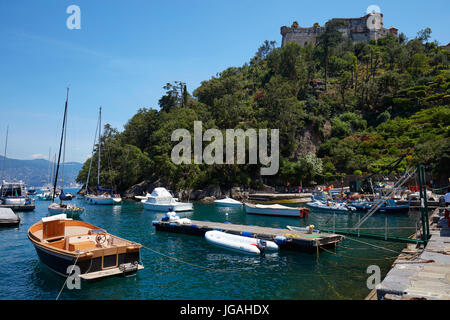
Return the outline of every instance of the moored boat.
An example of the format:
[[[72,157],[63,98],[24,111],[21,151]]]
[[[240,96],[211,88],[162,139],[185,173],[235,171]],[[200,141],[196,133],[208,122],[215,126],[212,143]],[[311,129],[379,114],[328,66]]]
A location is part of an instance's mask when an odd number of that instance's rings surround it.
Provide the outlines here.
[[[64,204],[63,201],[72,200],[72,195],[66,194],[61,187],[61,191],[59,195],[60,203],[54,203],[55,194],[53,191],[52,196],[52,202],[48,208],[49,215],[66,214],[72,217],[79,217],[84,210],[84,208],[78,207],[71,205]],[[64,185],[64,175],[65,161],[66,139],[67,116],[68,102],[69,89],[67,89],[67,95],[65,105],[63,120],[61,137],[59,149],[58,161],[57,163],[53,190],[57,190],[57,186],[61,154],[62,149],[64,149],[63,158],[62,170],[61,177],[62,175],[62,180],[61,184]]]
[[[381,205],[377,211],[377,212],[386,213],[407,213],[409,210],[409,203],[405,205],[397,205],[394,200],[389,199],[391,200],[385,200]],[[355,207],[357,211],[368,211],[377,206],[377,202],[353,202],[352,201],[351,206]]]
[[[70,268],[75,265],[80,268],[80,278],[88,280],[117,275],[132,274],[144,268],[139,264],[141,244],[120,238],[109,233],[105,230],[85,222],[70,219],[63,214],[55,216],[44,218],[30,227],[27,234],[29,239],[33,244],[41,262],[59,275],[67,276]]]
[[[240,208],[243,206],[242,202],[240,202],[231,198],[226,197],[225,199],[216,200],[214,201],[215,205],[219,206],[228,207],[236,207]]]
[[[346,212],[350,211],[354,211],[356,210],[353,206],[344,204],[345,203],[331,202],[327,202],[321,201],[315,200],[317,201],[308,202],[306,205],[311,208],[326,211],[342,211]]]
[[[253,204],[245,203],[245,209],[247,214],[262,215],[273,216],[296,217],[304,217],[308,216],[309,212],[308,208],[295,207],[297,208],[284,206],[277,204],[271,205]]]
[[[103,194],[97,195],[89,194],[84,197],[86,201],[90,204],[99,205],[110,205],[121,204],[122,200],[120,196],[118,195]]]
[[[173,211],[177,212],[184,211],[193,211],[193,204],[191,203],[178,202],[168,191],[167,189],[163,188],[155,188],[149,196],[144,200],[140,200],[145,209],[155,211]]]
[[[114,205],[121,204],[122,198],[117,194],[113,194],[113,189],[102,188],[100,184],[101,158],[101,113],[102,107],[100,106],[99,110],[98,127],[97,125],[98,135],[98,153],[97,176],[97,189],[94,194],[88,194],[88,188],[89,180],[94,152],[95,142],[92,150],[92,157],[91,157],[89,169],[85,185],[85,189],[84,196],[85,200],[90,204],[95,205]]]
[[[210,243],[214,245],[219,247],[237,252],[254,255],[258,255],[265,252],[267,250],[274,251],[278,251],[278,246],[275,242],[262,240],[260,239],[236,235],[214,230],[215,231],[207,231],[205,234],[205,239]]]
[[[65,214],[69,217],[74,218],[78,218],[84,212],[84,208],[75,206],[70,204],[58,203],[53,203],[49,205],[48,210],[50,215],[54,215]]]

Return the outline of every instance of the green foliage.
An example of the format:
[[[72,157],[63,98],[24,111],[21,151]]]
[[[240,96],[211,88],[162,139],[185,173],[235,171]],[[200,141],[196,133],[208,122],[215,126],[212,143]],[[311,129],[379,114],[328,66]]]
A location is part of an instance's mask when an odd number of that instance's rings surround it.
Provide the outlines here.
[[[350,174],[381,172],[382,168],[406,152],[410,154],[399,166],[398,173],[415,163],[426,163],[438,177],[449,177],[450,89],[449,51],[429,42],[431,30],[422,30],[416,39],[408,40],[404,35],[398,38],[391,36],[368,43],[353,43],[341,37],[337,21],[331,21],[316,43],[302,47],[293,42],[277,48],[274,41],[265,41],[250,61],[240,67],[231,67],[204,82],[189,95],[185,82],[178,81],[164,85],[166,92],[159,101],[159,109],[141,108],[127,123],[122,133],[107,126],[102,142],[102,184],[115,186],[123,190],[143,180],[160,181],[173,189],[203,188],[211,184],[227,187],[236,186],[257,187],[263,182],[269,184],[298,185]],[[215,128],[221,130],[237,128],[272,128],[280,130],[280,170],[275,177],[260,177],[260,165],[237,165],[173,164],[170,158],[172,148],[179,142],[170,140],[174,129],[184,128],[193,134],[193,122],[197,120],[203,122],[204,129]],[[90,184],[96,185],[96,155],[94,153]],[[78,177],[79,182],[85,181],[89,167],[88,159]],[[318,154],[303,151],[316,149]]]

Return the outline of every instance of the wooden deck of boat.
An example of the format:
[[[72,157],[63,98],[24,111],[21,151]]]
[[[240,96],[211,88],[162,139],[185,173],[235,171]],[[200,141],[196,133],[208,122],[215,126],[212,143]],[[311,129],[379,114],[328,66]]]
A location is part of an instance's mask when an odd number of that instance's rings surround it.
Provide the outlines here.
[[[315,233],[309,234],[305,232],[297,231],[293,231],[288,229],[264,227],[248,225],[242,225],[204,221],[191,221],[191,224],[185,224],[181,225],[173,222],[165,221],[154,221],[153,224],[157,231],[203,236],[207,231],[218,230],[232,234],[251,236],[266,240],[273,241],[277,236],[287,238],[284,242],[277,241],[281,249],[291,250],[305,252],[317,252],[317,247],[324,248],[335,247],[338,242],[344,239],[344,236],[335,234],[325,233]]]

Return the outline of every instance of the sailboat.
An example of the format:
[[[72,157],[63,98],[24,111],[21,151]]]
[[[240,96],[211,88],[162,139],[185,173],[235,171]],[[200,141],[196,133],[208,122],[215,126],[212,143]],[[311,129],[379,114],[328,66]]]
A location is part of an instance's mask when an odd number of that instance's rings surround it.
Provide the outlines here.
[[[92,153],[89,170],[86,183],[86,192],[85,199],[89,204],[100,205],[111,205],[120,204],[122,200],[120,196],[116,194],[112,195],[112,189],[102,188],[100,184],[100,178],[101,156],[101,105],[99,111],[98,126],[96,130],[98,130],[98,154],[97,177],[97,194],[87,194],[88,190],[88,185],[92,163],[94,148]],[[95,147],[95,141],[94,144]]]
[[[61,154],[61,150],[64,144],[63,162],[62,169],[62,186],[61,191],[59,196],[60,202],[58,203],[54,202],[55,198],[55,193],[52,194],[52,204],[49,205],[48,210],[50,215],[65,214],[69,217],[75,218],[80,216],[84,212],[84,208],[78,207],[74,205],[68,204],[63,203],[64,200],[71,200],[71,195],[70,197],[66,196],[63,189],[64,177],[65,152],[66,146],[67,119],[68,97],[69,93],[69,89],[67,87],[67,94],[64,113],[61,137],[59,151],[58,160],[54,182],[53,190],[57,190],[57,185]]]

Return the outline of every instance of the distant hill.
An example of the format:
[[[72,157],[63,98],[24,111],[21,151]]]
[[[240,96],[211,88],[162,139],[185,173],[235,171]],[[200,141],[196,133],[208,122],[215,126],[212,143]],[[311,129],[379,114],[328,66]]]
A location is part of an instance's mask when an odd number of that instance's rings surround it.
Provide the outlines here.
[[[21,180],[25,182],[28,187],[40,187],[46,185],[49,181],[49,161],[44,159],[26,160],[22,160],[7,158],[4,166],[6,171],[2,174],[1,171],[3,167],[4,156],[0,156],[0,175],[7,181],[16,181]],[[65,164],[64,175],[64,185],[68,186],[76,184],[75,179],[81,169],[82,165],[81,163],[73,162],[68,162]],[[50,164],[50,169],[55,166],[52,161]],[[60,175],[61,173],[62,167],[60,167]]]

